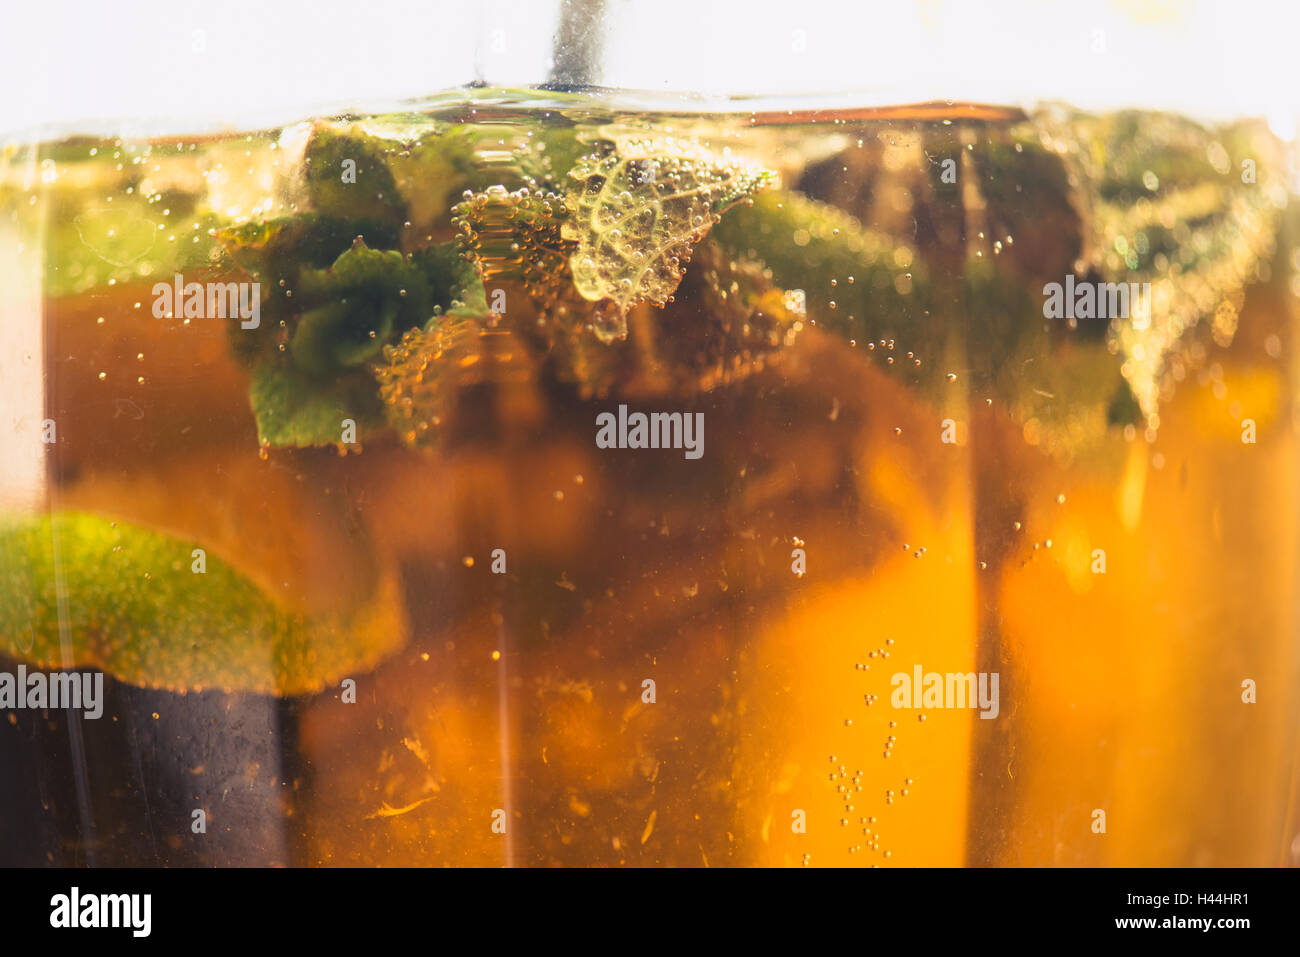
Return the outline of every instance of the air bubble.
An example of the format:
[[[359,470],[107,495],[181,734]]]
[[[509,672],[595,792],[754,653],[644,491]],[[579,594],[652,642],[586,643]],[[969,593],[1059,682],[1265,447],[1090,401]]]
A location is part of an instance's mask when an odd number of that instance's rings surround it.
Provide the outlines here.
[[[612,300],[606,299],[597,304],[592,313],[592,327],[595,334],[600,341],[607,344],[626,339],[628,332],[626,316],[624,309]]]

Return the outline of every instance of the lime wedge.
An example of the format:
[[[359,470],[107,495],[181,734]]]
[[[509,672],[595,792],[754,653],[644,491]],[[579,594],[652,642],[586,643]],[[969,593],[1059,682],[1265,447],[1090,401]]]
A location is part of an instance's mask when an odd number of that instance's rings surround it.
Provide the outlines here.
[[[182,691],[212,689],[291,695],[315,692],[343,678],[369,670],[405,643],[408,631],[398,579],[391,569],[379,575],[375,592],[350,613],[310,616],[284,609],[232,566],[195,544],[130,524],[81,513],[63,512],[45,516],[0,519],[0,653],[46,668],[98,668],[126,683]]]

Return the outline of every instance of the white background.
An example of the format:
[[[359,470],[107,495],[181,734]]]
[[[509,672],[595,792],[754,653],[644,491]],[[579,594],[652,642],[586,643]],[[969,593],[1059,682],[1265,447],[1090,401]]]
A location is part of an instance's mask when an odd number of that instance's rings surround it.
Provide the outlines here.
[[[628,88],[701,93],[776,93],[852,91],[863,105],[949,98],[1030,105],[1042,99],[1065,99],[1084,107],[1155,106],[1207,117],[1268,115],[1279,133],[1289,136],[1300,111],[1300,4],[1293,0],[824,0],[722,2],[716,0],[608,0],[603,82]],[[480,79],[494,85],[538,83],[546,79],[560,0],[329,0],[72,2],[68,0],[0,0],[0,134],[26,130],[110,130],[122,120],[142,122],[150,131],[183,131],[293,119],[314,111],[384,105]],[[1094,52],[1096,31],[1103,31],[1106,52]]]

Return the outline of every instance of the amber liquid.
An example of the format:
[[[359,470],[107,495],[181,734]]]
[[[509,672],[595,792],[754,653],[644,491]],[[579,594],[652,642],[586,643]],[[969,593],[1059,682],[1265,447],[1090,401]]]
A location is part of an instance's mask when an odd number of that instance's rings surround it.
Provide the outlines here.
[[[987,227],[988,188],[967,166],[951,189],[932,160],[936,145],[984,149],[1018,121],[1014,111],[899,112],[704,118],[695,128],[779,171],[784,185],[849,213],[925,265],[933,294],[912,332],[866,343],[812,322],[780,357],[726,385],[647,398],[638,407],[704,413],[706,455],[596,448],[595,417],[627,400],[538,375],[519,403],[484,384],[464,389],[444,443],[428,454],[377,435],[344,456],[330,448],[260,450],[243,369],[220,323],[165,321],[151,315],[148,265],[133,279],[51,288],[38,269],[60,224],[59,181],[41,183],[42,153],[11,154],[8,243],[23,246],[5,321],[30,329],[35,357],[3,356],[31,406],[61,424],[15,508],[90,511],[204,543],[295,608],[346,605],[387,559],[399,566],[411,640],[357,682],[355,704],[337,686],[301,697],[150,690],[111,680],[105,721],[17,713],[0,725],[4,863],[403,865],[1274,865],[1290,862],[1296,810],[1298,494],[1295,239],[1282,225],[1267,270],[1246,287],[1231,341],[1208,341],[1160,406],[1157,431],[1080,415],[1056,435],[1018,400],[1042,402],[1039,369],[1065,360],[1053,350],[988,360],[966,281],[989,270],[1032,297],[1070,229],[1036,206],[1011,204],[1017,243]],[[924,672],[999,674],[999,710],[894,707],[892,676]],[[181,171],[173,189],[237,206],[247,148],[250,181],[275,161],[263,135],[197,144],[228,178]],[[513,135],[541,118],[519,109],[448,115]],[[105,196],[125,188],[115,174],[58,156],[57,176],[105,176]],[[804,291],[818,305],[844,294],[848,276]],[[236,281],[243,274],[216,254],[204,277]],[[191,832],[191,809],[207,809],[208,834]],[[651,129],[682,128],[682,118],[647,116]],[[1257,441],[1242,442],[1242,418],[1256,421]],[[105,140],[100,152],[143,148]],[[1030,312],[1008,322],[1049,322]]]

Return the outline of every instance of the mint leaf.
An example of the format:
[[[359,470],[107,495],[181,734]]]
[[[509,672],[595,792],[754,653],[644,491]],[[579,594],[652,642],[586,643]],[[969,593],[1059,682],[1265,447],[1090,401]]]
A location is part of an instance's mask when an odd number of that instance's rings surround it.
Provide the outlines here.
[[[353,220],[368,220],[395,228],[399,228],[406,218],[406,204],[401,197],[386,158],[386,150],[379,140],[357,131],[341,131],[321,124],[314,130],[305,150],[303,174],[311,208],[324,216]]]
[[[305,271],[299,280],[298,303],[304,309],[294,325],[290,345],[293,360],[300,370],[323,377],[357,366],[377,356],[393,333],[423,323],[432,313],[436,304],[435,292],[419,265],[406,259],[400,252],[371,250],[359,239],[327,269]]]
[[[256,330],[244,330],[236,325],[231,327],[229,339],[234,354],[250,366],[262,356],[278,351],[277,346],[285,341],[282,329],[291,329],[302,311],[323,303],[303,301],[298,288],[305,272],[328,267],[349,250],[359,236],[370,236],[377,245],[396,242],[396,233],[363,223],[309,214],[223,228],[216,233],[229,256],[255,280],[261,283],[263,321]]]
[[[306,271],[300,276],[297,300],[303,311],[294,325],[291,341],[292,358],[301,369],[315,375],[328,375],[375,358],[390,339],[448,310],[459,307],[479,316],[487,313],[486,296],[471,264],[462,258],[451,243],[417,251],[408,258],[396,251],[371,250],[359,239],[327,269]]]
[[[360,370],[347,374],[329,377],[312,376],[283,358],[271,356],[260,361],[251,372],[250,402],[255,416],[260,444],[273,447],[343,446],[344,420],[350,419],[356,423],[358,438],[363,440],[368,431],[382,427],[383,417],[376,384],[369,372]]]
[[[463,125],[443,130],[414,127],[404,135],[416,137],[411,141],[393,145],[387,153],[387,162],[396,186],[407,205],[407,214],[413,229],[426,233],[436,228],[438,223],[445,220],[456,196],[463,192],[475,171],[474,156],[476,133]]]
[[[408,330],[419,328],[433,318],[451,312],[480,316],[487,313],[486,296],[473,266],[458,253],[454,242],[419,250],[408,257],[395,250],[374,250],[358,239],[327,268],[297,268],[291,296],[279,298],[272,338],[244,353],[252,366],[250,401],[257,423],[260,442],[266,447],[340,445],[344,419],[353,419],[360,431],[383,427],[384,416],[371,364],[380,360],[385,346]],[[324,220],[315,220],[309,229],[300,224],[279,224],[241,235],[246,251],[263,256],[274,268],[293,271],[288,253],[319,237]],[[277,337],[286,348],[274,348]]]
[[[415,251],[410,260],[421,272],[430,285],[435,303],[434,312],[460,310],[471,315],[482,316],[488,313],[485,289],[474,266],[460,251],[455,241]]]
[[[564,227],[564,236],[578,243],[569,260],[575,287],[583,299],[604,304],[592,326],[599,338],[607,342],[627,337],[626,311],[641,300],[662,307],[676,290],[695,246],[728,208],[776,181],[772,172],[717,158],[698,143],[670,138],[623,139],[611,152],[584,157],[569,171],[570,187],[565,200],[571,217]]]

